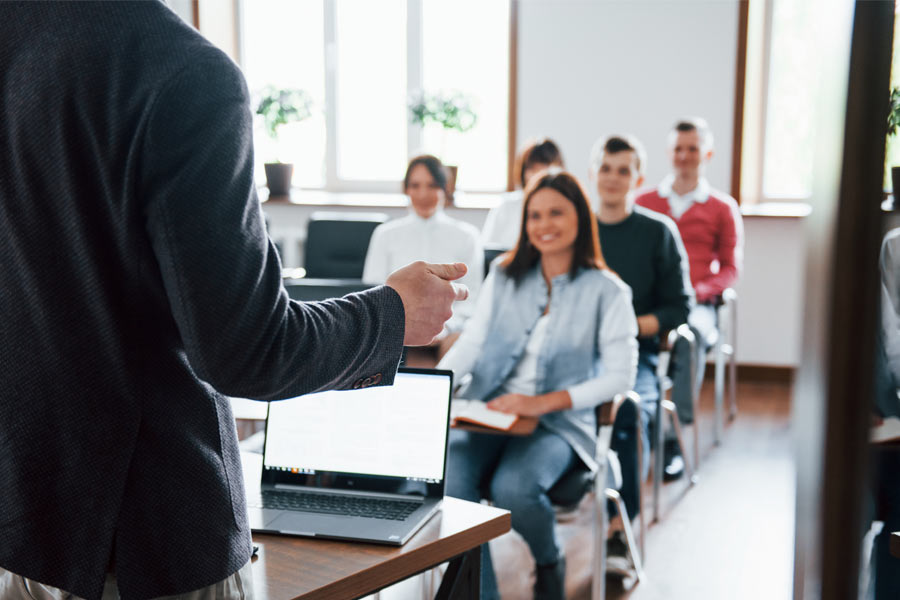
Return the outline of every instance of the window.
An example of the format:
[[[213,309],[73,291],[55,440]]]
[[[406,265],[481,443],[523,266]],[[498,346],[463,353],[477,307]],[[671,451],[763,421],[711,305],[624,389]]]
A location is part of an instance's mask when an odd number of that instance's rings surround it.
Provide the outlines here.
[[[815,79],[817,51],[812,39],[815,11],[820,9],[813,3],[788,0],[775,0],[772,13],[770,52],[763,166],[763,194],[765,198],[806,199],[811,195],[814,146],[815,142],[813,124],[817,87]]]
[[[889,136],[887,139],[885,158],[885,176],[883,188],[886,190],[892,190],[893,186],[891,179],[891,168],[895,166],[900,166],[900,130],[895,135]],[[900,11],[900,4],[895,7],[894,32],[892,58],[891,81],[891,88],[900,87],[900,20],[897,19],[897,11]]]
[[[802,200],[810,197],[812,186],[812,172],[815,143],[813,123],[818,85],[816,79],[817,55],[814,40],[817,6],[812,2],[797,2],[793,0],[770,0],[766,2],[750,2],[749,15],[744,107],[744,127],[741,175],[741,196],[744,201]]]
[[[469,191],[504,191],[508,172],[509,84],[509,0],[485,2],[474,0],[303,0],[242,0],[240,14],[241,63],[252,94],[268,86],[304,88],[314,99],[312,118],[285,126],[278,144],[267,138],[261,126],[255,130],[259,183],[264,181],[262,164],[276,159],[294,163],[294,185],[338,191],[397,191],[409,157],[427,151],[460,168],[457,188]],[[479,118],[475,128],[463,134],[432,125],[422,128],[409,122],[406,100],[420,92],[460,91],[472,99]]]

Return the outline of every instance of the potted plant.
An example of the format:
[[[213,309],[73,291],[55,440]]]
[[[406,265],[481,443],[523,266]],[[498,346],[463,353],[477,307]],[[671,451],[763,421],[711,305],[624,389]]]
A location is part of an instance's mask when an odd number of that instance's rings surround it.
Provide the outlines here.
[[[282,126],[292,122],[299,122],[311,117],[312,99],[308,93],[300,89],[281,89],[270,86],[264,90],[256,110],[256,114],[261,116],[267,133],[273,141],[278,141],[279,131]],[[293,169],[293,164],[283,162],[276,157],[274,161],[264,164],[270,196],[289,195],[291,187],[291,180]]]
[[[900,128],[900,88],[892,87],[890,94],[890,106],[887,121],[887,134],[889,138],[895,136]],[[900,166],[891,166],[891,177],[893,200],[893,208],[900,208],[900,175]]]
[[[463,133],[473,128],[477,121],[477,115],[473,109],[471,98],[459,92],[444,92],[430,93],[420,92],[412,97],[408,104],[410,122],[424,127],[430,123],[441,125],[442,131],[440,159],[446,160],[446,140],[447,132],[452,130]],[[452,202],[458,171],[458,166],[445,164],[448,172],[447,200]]]

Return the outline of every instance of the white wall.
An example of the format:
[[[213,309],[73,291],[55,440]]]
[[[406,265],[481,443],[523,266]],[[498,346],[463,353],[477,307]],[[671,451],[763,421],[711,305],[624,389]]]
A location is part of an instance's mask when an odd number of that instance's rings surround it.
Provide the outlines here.
[[[519,143],[533,136],[548,136],[560,143],[568,168],[578,176],[586,176],[590,147],[598,137],[614,133],[633,133],[645,144],[648,154],[647,183],[655,183],[667,173],[666,136],[674,121],[683,116],[696,115],[706,117],[715,135],[717,151],[707,173],[713,185],[729,191],[733,120],[738,0],[521,0],[519,7],[517,129]]]
[[[739,363],[745,364],[798,367],[800,362],[802,329],[803,285],[805,275],[804,220],[800,218],[746,217],[744,221],[745,231],[745,249],[744,270],[736,288],[739,298],[736,355]]]

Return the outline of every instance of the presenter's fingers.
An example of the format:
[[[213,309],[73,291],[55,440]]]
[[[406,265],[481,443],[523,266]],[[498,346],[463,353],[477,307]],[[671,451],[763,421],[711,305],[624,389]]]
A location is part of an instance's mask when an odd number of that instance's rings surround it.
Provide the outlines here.
[[[462,301],[467,299],[469,295],[469,290],[467,286],[463,284],[457,283],[451,283],[455,296],[453,301]]]
[[[455,280],[465,275],[468,269],[464,263],[426,263],[426,269],[440,278],[450,281]]]

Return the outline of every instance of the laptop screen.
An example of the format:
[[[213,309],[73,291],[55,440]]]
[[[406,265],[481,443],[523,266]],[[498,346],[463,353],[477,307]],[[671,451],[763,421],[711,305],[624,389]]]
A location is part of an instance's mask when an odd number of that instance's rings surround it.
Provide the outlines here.
[[[262,483],[291,483],[320,487],[367,487],[365,478],[389,479],[430,484],[442,483],[444,476],[452,374],[448,371],[400,369],[393,385],[350,390],[315,393],[288,400],[271,402],[267,419]],[[361,481],[362,486],[349,482],[342,475]]]

